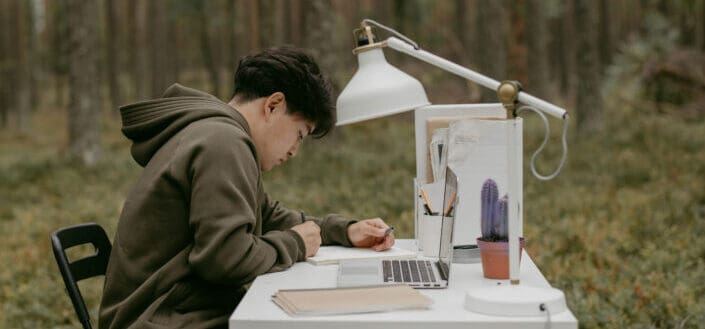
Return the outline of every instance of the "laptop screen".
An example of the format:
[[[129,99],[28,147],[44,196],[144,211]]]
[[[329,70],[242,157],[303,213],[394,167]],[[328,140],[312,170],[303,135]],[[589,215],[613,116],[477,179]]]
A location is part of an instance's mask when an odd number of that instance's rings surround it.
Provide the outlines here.
[[[453,229],[455,213],[458,204],[459,198],[457,193],[458,189],[458,179],[453,170],[449,167],[447,167],[444,187],[443,206],[443,214],[442,219],[439,252],[439,258],[440,268],[444,273],[441,274],[447,278],[449,275],[449,266],[452,261],[453,247]]]

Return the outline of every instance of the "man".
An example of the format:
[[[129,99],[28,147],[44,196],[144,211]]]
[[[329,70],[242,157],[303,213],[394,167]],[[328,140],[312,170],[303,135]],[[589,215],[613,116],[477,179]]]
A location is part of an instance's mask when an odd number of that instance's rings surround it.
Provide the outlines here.
[[[245,292],[244,286],[260,274],[284,270],[293,264],[315,254],[321,244],[336,244],[385,250],[394,244],[394,236],[384,234],[388,226],[380,219],[352,221],[333,214],[319,220],[287,209],[264,193],[261,174],[295,156],[305,136],[322,137],[333,128],[335,121],[329,84],[313,60],[300,50],[288,47],[271,49],[242,59],[235,75],[233,99],[227,104],[208,94],[177,85],[171,86],[160,99],[145,101],[121,107],[123,134],[133,141],[131,155],[145,169],[128,196],[119,222],[107,271],[99,322],[99,328],[207,328],[226,327],[228,319]]]

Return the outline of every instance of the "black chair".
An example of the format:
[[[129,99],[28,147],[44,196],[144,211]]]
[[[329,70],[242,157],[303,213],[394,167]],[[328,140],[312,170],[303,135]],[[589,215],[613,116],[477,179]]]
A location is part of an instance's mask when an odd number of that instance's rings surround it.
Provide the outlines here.
[[[76,313],[84,329],[91,329],[89,314],[77,283],[81,280],[105,274],[112,246],[103,228],[97,224],[93,223],[86,223],[57,230],[50,235],[54,254],[69,296],[73,304]],[[70,262],[66,255],[65,250],[72,247],[88,243],[93,244],[96,251],[94,255],[89,256]]]

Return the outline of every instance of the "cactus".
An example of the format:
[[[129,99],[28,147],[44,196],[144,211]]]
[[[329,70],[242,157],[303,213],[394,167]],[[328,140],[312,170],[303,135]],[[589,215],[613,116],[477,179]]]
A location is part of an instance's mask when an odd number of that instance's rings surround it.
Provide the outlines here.
[[[497,210],[496,207],[498,193],[498,189],[495,181],[491,179],[488,179],[483,183],[481,195],[481,231],[483,237],[488,237],[492,235],[492,223]]]
[[[501,198],[498,198],[498,188],[495,181],[491,179],[487,179],[483,184],[481,194],[481,227],[482,239],[485,241],[507,241],[508,237],[508,199],[507,194]]]
[[[506,194],[498,200],[497,205],[497,211],[496,224],[495,235],[498,240],[508,240],[508,197]]]

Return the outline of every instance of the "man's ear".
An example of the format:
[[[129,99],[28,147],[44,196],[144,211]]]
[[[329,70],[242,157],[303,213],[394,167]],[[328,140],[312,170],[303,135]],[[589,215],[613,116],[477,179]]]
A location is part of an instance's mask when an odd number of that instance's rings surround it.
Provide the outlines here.
[[[267,118],[277,109],[282,112],[286,110],[285,103],[286,105],[285,95],[281,92],[275,92],[266,98],[264,104],[264,109],[263,107],[265,117]]]

